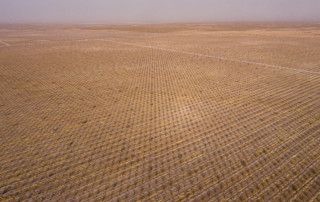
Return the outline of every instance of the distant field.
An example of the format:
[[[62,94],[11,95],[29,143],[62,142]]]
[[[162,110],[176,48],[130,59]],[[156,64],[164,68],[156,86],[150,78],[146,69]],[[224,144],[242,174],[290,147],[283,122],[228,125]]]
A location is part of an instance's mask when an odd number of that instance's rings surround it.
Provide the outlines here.
[[[0,25],[0,201],[39,200],[64,201],[68,200],[139,201],[218,201],[222,200],[237,201],[243,200],[262,201],[320,201],[320,24],[189,24],[105,26],[101,25],[69,26]]]

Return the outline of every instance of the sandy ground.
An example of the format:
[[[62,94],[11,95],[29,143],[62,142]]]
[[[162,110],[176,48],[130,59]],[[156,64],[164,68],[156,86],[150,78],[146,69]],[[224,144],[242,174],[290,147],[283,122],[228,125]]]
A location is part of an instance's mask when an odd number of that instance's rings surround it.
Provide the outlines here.
[[[54,201],[77,200],[131,201],[144,200],[156,201],[259,200],[281,200],[320,201],[320,28],[320,24],[189,24],[112,26],[98,25],[74,26],[14,25],[0,25],[0,199],[4,201],[11,200],[50,200]]]

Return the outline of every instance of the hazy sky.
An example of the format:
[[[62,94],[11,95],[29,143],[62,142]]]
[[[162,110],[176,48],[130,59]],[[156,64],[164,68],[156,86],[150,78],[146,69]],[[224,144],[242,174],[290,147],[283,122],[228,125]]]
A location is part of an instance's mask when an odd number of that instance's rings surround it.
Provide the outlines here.
[[[0,0],[0,23],[133,23],[172,22],[203,22],[226,21],[320,21],[320,0]]]

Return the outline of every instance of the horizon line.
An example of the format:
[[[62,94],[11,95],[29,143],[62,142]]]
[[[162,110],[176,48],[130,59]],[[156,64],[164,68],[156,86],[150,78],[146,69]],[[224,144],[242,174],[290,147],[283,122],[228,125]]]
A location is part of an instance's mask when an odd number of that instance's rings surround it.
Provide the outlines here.
[[[127,22],[78,22],[0,22],[0,25],[159,25],[164,24],[162,25],[173,24],[214,24],[212,23],[220,24],[225,23],[225,24],[229,23],[244,24],[248,23],[257,24],[280,24],[284,23],[289,24],[303,24],[305,23],[316,24],[320,23],[320,21],[316,20],[317,21],[307,20],[296,21],[291,20],[285,21],[287,20],[279,20],[269,21],[265,20],[267,21],[188,21],[182,22],[184,21],[170,22],[141,22],[137,21]]]

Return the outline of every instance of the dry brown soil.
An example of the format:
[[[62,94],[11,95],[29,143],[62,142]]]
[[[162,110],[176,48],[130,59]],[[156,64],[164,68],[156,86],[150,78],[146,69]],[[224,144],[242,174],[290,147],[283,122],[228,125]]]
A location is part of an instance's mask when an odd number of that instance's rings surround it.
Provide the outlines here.
[[[181,24],[159,25],[88,25],[82,26],[0,25],[0,201],[37,200],[65,201],[69,200],[142,201],[216,201],[221,200],[320,201],[320,24],[263,24],[246,23],[242,24]]]

